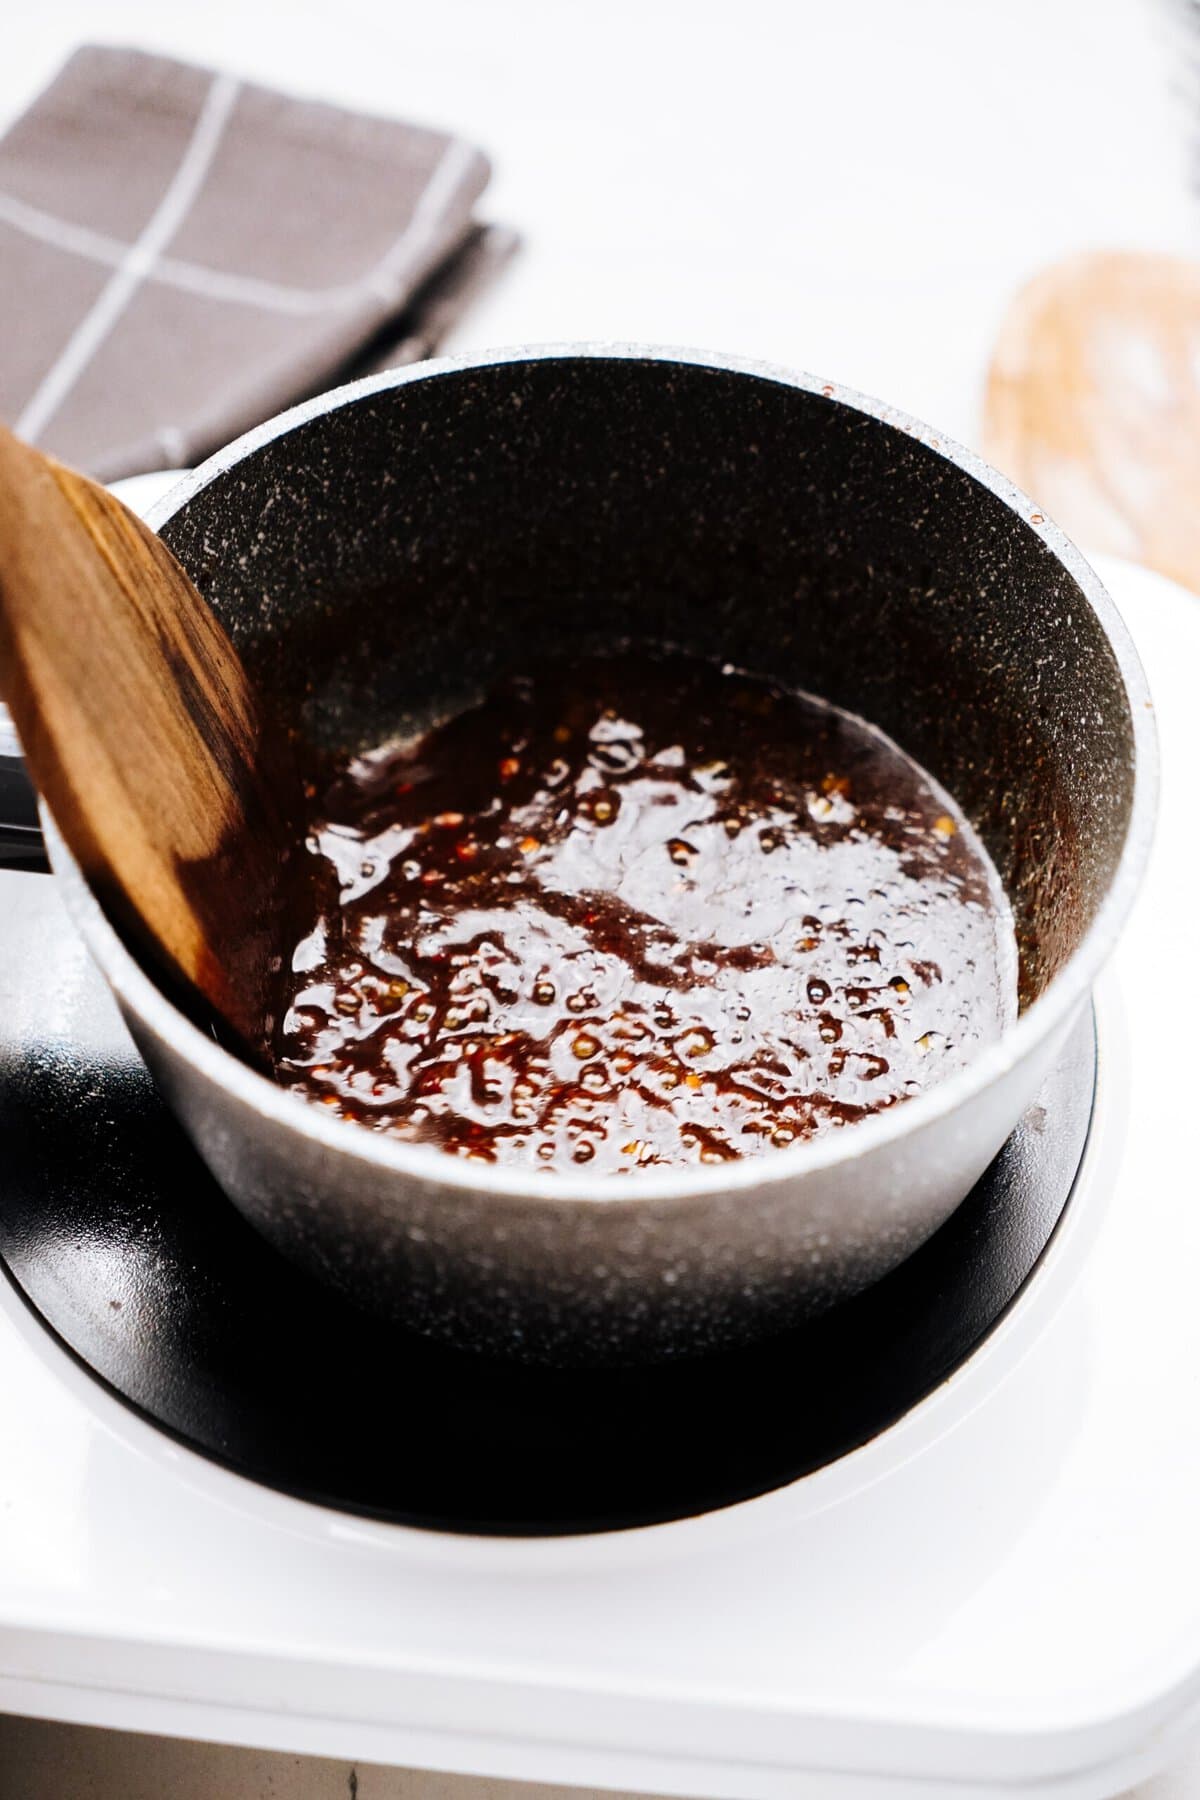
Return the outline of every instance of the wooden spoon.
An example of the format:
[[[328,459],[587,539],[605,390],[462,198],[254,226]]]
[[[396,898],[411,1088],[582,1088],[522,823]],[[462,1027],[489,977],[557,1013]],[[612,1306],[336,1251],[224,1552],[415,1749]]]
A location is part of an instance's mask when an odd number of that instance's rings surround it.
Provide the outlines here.
[[[25,445],[0,425],[0,689],[12,712],[30,773],[94,893],[121,930],[169,976],[189,984],[256,1054],[265,1048],[279,882],[289,850],[289,796],[280,785],[285,765],[235,650],[201,596],[161,540],[104,488]]]
[[[983,452],[1024,488],[1085,548],[1121,553],[1200,591],[1200,264],[1167,255],[1110,252],[1075,256],[1048,269],[1027,285],[1012,304],[997,341],[988,381]]]

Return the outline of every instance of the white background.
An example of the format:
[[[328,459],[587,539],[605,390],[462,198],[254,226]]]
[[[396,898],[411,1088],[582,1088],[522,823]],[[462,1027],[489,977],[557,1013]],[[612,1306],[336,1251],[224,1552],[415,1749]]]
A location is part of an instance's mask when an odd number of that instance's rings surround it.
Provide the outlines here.
[[[500,285],[459,331],[454,348],[550,339],[626,337],[732,351],[807,367],[895,402],[959,438],[975,439],[986,360],[1005,306],[1020,284],[1048,261],[1075,250],[1115,246],[1196,251],[1200,205],[1188,192],[1184,116],[1170,106],[1165,0],[739,0],[724,5],[614,0],[590,8],[563,0],[338,0],[338,4],[154,0],[0,0],[0,126],[22,109],[76,43],[101,38],[188,56],[273,85],[462,131],[493,154],[496,170],[485,213],[520,230],[526,247]]]
[[[640,339],[740,352],[812,369],[902,406],[957,438],[973,439],[989,350],[1008,299],[1027,275],[1067,251],[1105,246],[1194,248],[1200,209],[1186,193],[1184,131],[1168,102],[1165,0],[733,0],[608,0],[590,7],[567,0],[290,0],[284,5],[252,0],[7,0],[0,57],[0,123],[23,108],[75,43],[99,37],[183,55],[290,89],[462,131],[491,152],[497,169],[485,210],[523,233],[527,247],[493,296],[468,319],[453,347],[585,337]]]

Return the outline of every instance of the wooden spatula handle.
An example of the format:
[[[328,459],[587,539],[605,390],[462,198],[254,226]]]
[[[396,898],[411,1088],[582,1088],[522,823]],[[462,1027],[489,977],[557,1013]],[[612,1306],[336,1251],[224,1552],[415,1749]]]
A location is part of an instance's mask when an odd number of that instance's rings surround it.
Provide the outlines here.
[[[0,687],[11,710],[31,773],[92,889],[120,926],[206,999],[253,1047],[261,1044],[270,1006],[273,917],[290,837],[286,802],[278,794],[278,753],[238,655],[214,615],[160,539],[105,489],[25,445],[0,426]]]

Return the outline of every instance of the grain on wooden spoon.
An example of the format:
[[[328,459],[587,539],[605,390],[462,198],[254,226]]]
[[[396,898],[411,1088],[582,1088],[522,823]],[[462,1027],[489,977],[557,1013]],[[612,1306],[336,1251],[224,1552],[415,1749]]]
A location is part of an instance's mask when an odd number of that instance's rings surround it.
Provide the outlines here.
[[[281,872],[290,844],[286,759],[262,712],[238,655],[206,603],[160,539],[105,489],[27,446],[0,425],[0,690],[12,711],[31,775],[94,893],[118,926],[168,977],[188,983],[256,1055],[263,1051],[270,1002]]]
[[[984,454],[1031,494],[1084,548],[1121,553],[1200,591],[1200,264],[1165,254],[1105,252],[1073,256],[1041,272],[1014,299],[999,334],[988,378],[983,437]]]

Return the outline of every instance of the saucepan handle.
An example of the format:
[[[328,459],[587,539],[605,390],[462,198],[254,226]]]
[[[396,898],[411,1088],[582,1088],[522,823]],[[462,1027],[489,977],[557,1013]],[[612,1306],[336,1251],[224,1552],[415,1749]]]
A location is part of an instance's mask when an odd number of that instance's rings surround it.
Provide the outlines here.
[[[45,861],[35,792],[26,770],[9,713],[0,703],[0,867],[45,867]]]

